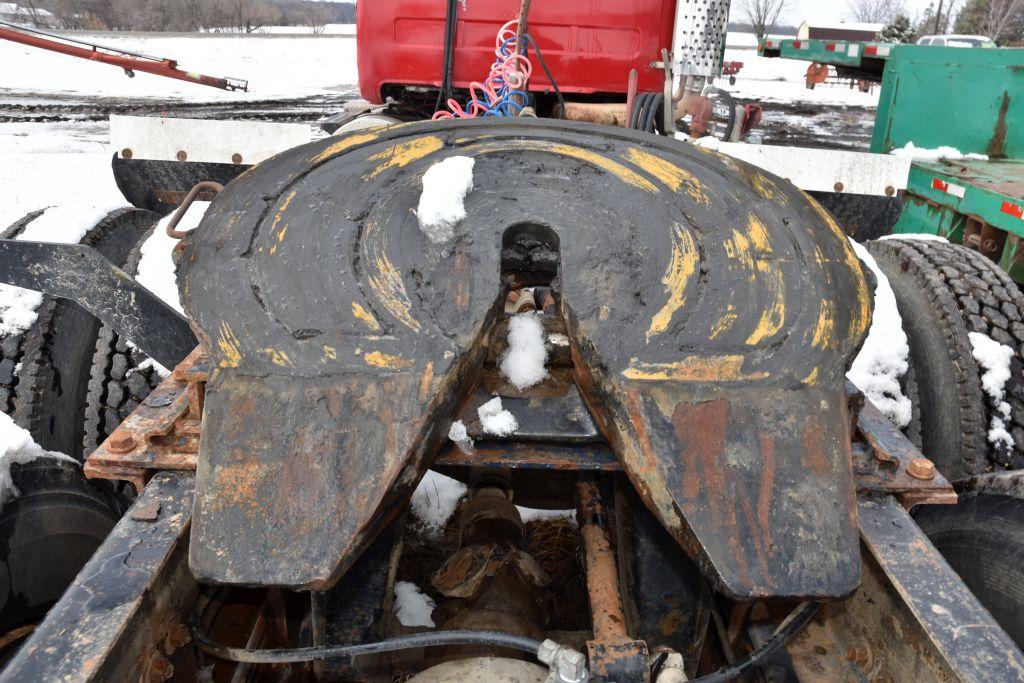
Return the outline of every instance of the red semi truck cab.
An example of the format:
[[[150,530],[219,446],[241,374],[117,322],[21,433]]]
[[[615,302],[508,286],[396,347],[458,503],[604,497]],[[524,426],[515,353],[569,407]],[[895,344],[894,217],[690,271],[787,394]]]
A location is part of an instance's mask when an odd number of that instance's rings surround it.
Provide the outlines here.
[[[661,48],[671,48],[676,1],[672,0],[547,0],[532,3],[527,26],[563,94],[625,94],[630,69],[638,69],[638,91],[661,91],[664,85],[664,70],[651,64],[660,61]],[[441,87],[445,30],[445,2],[441,0],[366,0],[357,4],[357,56],[361,96],[372,103],[381,104],[387,96],[409,86]],[[471,81],[484,81],[495,58],[496,33],[505,23],[518,17],[521,0],[469,0],[464,8],[458,4],[452,79],[456,89],[467,89]],[[529,90],[541,92],[550,91],[552,87],[531,50],[534,67]]]

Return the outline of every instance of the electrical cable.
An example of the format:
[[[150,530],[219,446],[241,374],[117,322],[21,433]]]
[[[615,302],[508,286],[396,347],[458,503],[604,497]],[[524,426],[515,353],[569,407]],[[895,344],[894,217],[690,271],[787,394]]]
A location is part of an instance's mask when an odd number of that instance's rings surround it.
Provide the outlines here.
[[[454,48],[456,24],[457,0],[446,0],[446,9],[445,30],[441,85],[439,89],[438,97],[435,107],[435,111],[441,108],[442,103],[448,100],[452,95],[452,76],[454,56]]]
[[[234,647],[215,642],[199,629],[198,625],[193,622],[191,630],[197,646],[204,652],[227,661],[256,664],[275,664],[305,662],[427,647],[457,645],[474,645],[510,648],[537,656],[541,642],[529,638],[503,633],[466,630],[459,630],[419,633],[400,636],[372,643],[315,646],[299,648],[273,649],[253,649]]]
[[[763,644],[748,655],[734,664],[723,668],[713,673],[691,680],[690,683],[726,683],[734,680],[751,669],[760,665],[774,654],[806,626],[819,610],[820,606],[817,602],[808,601],[800,604],[790,613]]]
[[[565,115],[565,103],[562,94],[556,81],[548,67],[538,46],[532,35],[527,32],[523,36],[528,45],[531,46],[536,53],[543,71],[551,84],[559,103],[563,119]]]

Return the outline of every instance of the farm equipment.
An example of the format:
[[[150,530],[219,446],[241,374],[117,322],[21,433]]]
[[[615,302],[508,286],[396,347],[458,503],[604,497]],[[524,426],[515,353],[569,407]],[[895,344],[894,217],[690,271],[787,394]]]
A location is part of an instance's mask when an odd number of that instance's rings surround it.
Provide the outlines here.
[[[366,104],[330,136],[267,155],[271,141],[232,153],[233,139],[184,160],[237,169],[229,183],[203,177],[158,226],[174,244],[180,312],[137,282],[139,232],[151,231],[158,214],[133,208],[108,220],[132,240],[68,245],[25,240],[17,225],[0,238],[0,281],[44,292],[50,313],[25,334],[0,340],[5,363],[33,368],[4,388],[32,415],[33,432],[46,450],[80,442],[93,521],[78,541],[79,556],[103,541],[58,601],[61,571],[35,581],[54,520],[23,496],[4,507],[8,527],[39,528],[12,580],[22,611],[8,621],[8,644],[26,636],[0,680],[612,681],[727,681],[746,675],[775,680],[1024,680],[1017,604],[1004,583],[971,579],[972,560],[1003,576],[1019,575],[1020,481],[980,434],[1001,405],[981,398],[981,370],[965,341],[972,308],[994,297],[1007,322],[1024,320],[1024,297],[991,261],[958,245],[895,240],[869,246],[895,290],[912,336],[947,354],[950,363],[914,362],[919,414],[905,435],[844,376],[871,326],[874,280],[832,215],[782,175],[632,126],[640,110],[670,133],[680,113],[703,111],[720,64],[727,2],[645,2],[586,26],[562,3],[541,3],[494,45],[494,32],[519,8],[391,3],[360,3],[360,77]],[[425,176],[452,160],[471,170],[459,212],[438,231],[424,223]],[[514,88],[474,87],[472,79],[527,44],[547,60],[546,73]],[[432,530],[411,501],[429,494],[441,474],[462,502]],[[117,162],[162,161],[173,145],[119,142]],[[543,358],[543,375],[523,383],[509,360],[524,343]],[[847,185],[884,195],[895,166],[887,159]],[[545,41],[561,35],[573,46],[605,49],[587,67]],[[573,520],[526,521],[518,506],[573,511]],[[418,589],[429,592],[428,619],[402,620]],[[183,227],[196,200],[213,200],[196,228]],[[87,387],[55,392],[54,376],[86,378]],[[58,342],[91,354],[85,363],[50,351]],[[612,116],[618,127],[544,116]],[[30,492],[31,466],[13,467],[14,484]],[[917,442],[935,433],[949,442],[922,454]],[[1018,410],[1020,378],[1007,384],[1005,403]],[[622,48],[623,32],[640,39],[640,57]],[[946,544],[957,575],[924,532]],[[166,377],[141,372],[155,361],[170,370]],[[673,36],[659,34],[670,15],[677,19]]]
[[[156,57],[82,41],[31,28],[0,21],[0,40],[5,40],[49,51],[120,67],[128,77],[134,77],[137,71],[225,90],[237,90],[246,91],[249,87],[247,81],[235,78],[213,77],[181,70],[174,59]]]

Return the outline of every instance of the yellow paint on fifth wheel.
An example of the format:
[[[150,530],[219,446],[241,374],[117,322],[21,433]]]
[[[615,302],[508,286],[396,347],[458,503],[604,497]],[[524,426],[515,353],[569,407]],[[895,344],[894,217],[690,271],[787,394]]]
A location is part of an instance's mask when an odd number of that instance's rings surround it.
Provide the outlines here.
[[[402,369],[412,367],[413,361],[393,355],[383,353],[378,351],[368,353],[364,354],[363,358],[366,363],[371,366],[389,369]]]
[[[358,134],[345,136],[332,144],[309,161],[314,164],[319,164],[345,151],[358,145],[376,140],[379,135],[372,133],[367,134]]]
[[[694,200],[706,205],[710,204],[710,200],[704,191],[703,187],[694,175],[670,162],[635,147],[629,149],[625,155],[628,160],[654,177],[676,192],[684,188],[687,194]]]
[[[426,136],[406,142],[396,144],[386,150],[372,156],[367,160],[383,162],[363,177],[367,180],[371,179],[388,169],[405,167],[409,164],[443,148],[444,144],[442,140],[435,136]]]
[[[378,320],[358,302],[354,301],[352,303],[352,315],[367,325],[372,331],[377,332],[381,331],[382,328]]]
[[[648,342],[654,335],[664,332],[668,327],[673,316],[685,303],[685,288],[697,270],[698,258],[698,251],[688,230],[678,224],[674,224],[672,235],[672,256],[668,267],[662,279],[669,297],[667,302],[653,317],[646,335]]]

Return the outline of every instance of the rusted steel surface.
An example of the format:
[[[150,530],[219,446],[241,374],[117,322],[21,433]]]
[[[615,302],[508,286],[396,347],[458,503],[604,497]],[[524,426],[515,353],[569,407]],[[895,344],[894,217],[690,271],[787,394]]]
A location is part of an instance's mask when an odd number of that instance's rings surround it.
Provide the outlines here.
[[[649,668],[646,643],[632,639],[628,632],[618,573],[616,554],[612,548],[607,525],[608,516],[598,484],[593,481],[583,481],[577,484],[577,518],[583,543],[586,579],[594,638],[587,643],[588,659],[592,673],[600,680],[623,683],[646,680]]]
[[[334,582],[410,494],[472,390],[508,291],[502,279],[503,236],[533,226],[556,233],[561,270],[554,286],[572,354],[576,382],[593,418],[652,512],[725,593],[734,596],[839,596],[855,588],[859,571],[849,439],[842,393],[844,369],[867,329],[872,302],[860,264],[835,221],[792,186],[741,162],[642,134],[570,122],[481,120],[416,124],[328,139],[287,151],[236,180],[214,201],[199,228],[185,237],[179,282],[184,304],[217,370],[208,385],[191,561],[194,571],[208,580],[322,588]],[[434,245],[421,230],[414,214],[427,168],[454,154],[476,159],[464,220],[449,243]]]
[[[0,675],[0,682],[40,681],[163,681],[176,673],[183,678],[193,678],[196,666],[186,645],[190,639],[184,621],[197,597],[198,587],[187,568],[187,531],[190,519],[194,485],[191,473],[159,473],[142,493],[129,513],[120,521],[42,623]],[[137,520],[136,510],[148,511]]]
[[[198,346],[115,430],[86,460],[84,470],[87,477],[131,481],[140,492],[155,473],[162,470],[195,471],[199,446],[203,403],[209,370],[209,359]]]
[[[890,589],[902,604],[900,610],[912,621],[921,637],[913,646],[921,656],[914,658],[919,663],[903,662],[902,667],[930,665],[934,661],[936,667],[954,680],[971,681],[1024,681],[1024,655],[954,572],[905,511],[891,498],[861,499],[858,503],[862,538],[871,561],[876,562]],[[849,632],[869,634],[879,642],[900,633],[898,629],[877,628],[869,621],[857,628],[850,624]],[[893,680],[920,680],[898,676]],[[914,630],[903,636],[913,638]]]
[[[857,435],[860,440],[854,443],[852,450],[856,483],[858,492],[885,493],[895,495],[905,507],[921,504],[956,504],[957,496],[952,486],[905,436],[870,402],[865,402],[859,411]]]
[[[542,443],[509,445],[501,442],[477,442],[472,453],[464,453],[456,444],[449,444],[441,450],[434,462],[435,466],[467,466],[491,468],[532,469],[578,471],[621,471],[621,465],[606,445],[598,444],[563,445]]]

